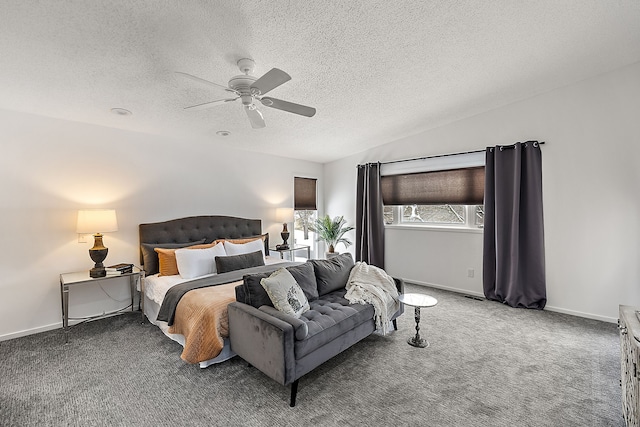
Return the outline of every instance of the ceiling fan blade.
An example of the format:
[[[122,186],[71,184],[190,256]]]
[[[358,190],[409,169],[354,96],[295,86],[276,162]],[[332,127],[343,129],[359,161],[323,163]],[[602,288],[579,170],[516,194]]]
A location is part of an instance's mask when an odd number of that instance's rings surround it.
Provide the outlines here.
[[[302,115],[308,117],[313,117],[316,112],[315,108],[302,105],[278,99],[269,97],[264,97],[260,99],[260,100],[264,106],[278,109],[296,114]]]
[[[263,95],[275,88],[292,79],[287,73],[277,68],[273,68],[257,80],[251,85],[251,89],[258,89],[258,95]]]
[[[220,104],[236,100],[240,98],[231,98],[229,99],[221,99],[208,102],[191,106],[185,107],[184,110],[188,110],[193,111],[206,109],[211,108]]]
[[[266,125],[264,119],[260,111],[255,108],[255,106],[245,106],[245,110],[253,129],[264,128]]]
[[[176,71],[175,73],[182,76],[197,82],[203,84],[216,87],[221,88],[229,92],[236,93],[237,93],[235,90],[231,89],[226,86],[215,83],[209,81],[192,75],[187,73],[181,72]]]

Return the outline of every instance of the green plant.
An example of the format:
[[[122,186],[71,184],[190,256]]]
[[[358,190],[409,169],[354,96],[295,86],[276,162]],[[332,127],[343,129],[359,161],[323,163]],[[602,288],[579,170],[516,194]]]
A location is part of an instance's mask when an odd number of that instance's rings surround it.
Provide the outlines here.
[[[343,235],[346,233],[354,229],[354,227],[346,226],[346,220],[344,220],[343,216],[336,216],[332,220],[328,214],[323,217],[317,218],[309,228],[317,234],[317,241],[324,241],[328,246],[328,253],[334,253],[335,247],[338,243],[343,243],[347,247],[353,243]]]

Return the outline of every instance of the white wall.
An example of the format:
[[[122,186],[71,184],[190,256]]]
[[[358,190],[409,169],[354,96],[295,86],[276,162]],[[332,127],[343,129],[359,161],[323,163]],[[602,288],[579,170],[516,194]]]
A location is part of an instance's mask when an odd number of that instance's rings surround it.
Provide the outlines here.
[[[0,157],[0,308],[0,340],[61,326],[59,273],[88,269],[93,266],[87,252],[94,240],[90,235],[87,243],[79,243],[75,228],[77,209],[92,207],[107,207],[117,209],[119,232],[105,234],[104,243],[110,250],[105,264],[123,262],[139,263],[138,246],[138,224],[195,215],[218,214],[262,219],[264,229],[271,234],[274,243],[280,242],[281,224],[276,221],[276,207],[292,206],[293,175],[316,176],[322,192],[323,168],[321,164],[214,147],[210,141],[179,140],[0,110],[0,138],[2,150]],[[71,316],[93,315],[124,306],[129,295],[127,282],[72,290],[70,296]]]
[[[543,183],[548,309],[610,321],[617,319],[618,304],[640,305],[640,63],[416,135],[325,165],[326,210],[330,215],[344,214],[352,223],[355,219],[355,180],[357,163],[384,161],[480,149],[489,146],[535,139],[543,141]],[[389,273],[414,281],[476,293],[482,292],[481,271],[476,268],[474,279],[466,278],[468,268],[482,265],[482,241],[472,234],[386,229],[386,266]],[[452,264],[450,258],[456,250],[465,263]]]

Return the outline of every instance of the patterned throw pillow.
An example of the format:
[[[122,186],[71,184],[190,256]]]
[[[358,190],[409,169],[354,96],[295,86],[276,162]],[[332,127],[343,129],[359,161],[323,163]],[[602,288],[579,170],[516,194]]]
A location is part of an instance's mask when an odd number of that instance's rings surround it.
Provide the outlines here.
[[[270,275],[269,277],[261,279],[261,284],[269,296],[275,308],[284,313],[298,318],[309,309],[309,303],[303,291],[289,271],[284,268],[281,268]]]

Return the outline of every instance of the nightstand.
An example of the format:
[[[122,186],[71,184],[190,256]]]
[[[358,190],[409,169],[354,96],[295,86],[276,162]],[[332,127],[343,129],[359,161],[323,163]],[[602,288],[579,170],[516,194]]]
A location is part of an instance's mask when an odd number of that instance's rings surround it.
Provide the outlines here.
[[[310,246],[306,245],[295,244],[286,249],[278,249],[274,247],[268,249],[273,252],[278,252],[280,255],[281,259],[284,259],[284,253],[286,252],[290,253],[292,260],[294,259],[294,252],[300,250],[306,250],[307,252],[307,259],[310,259]]]
[[[65,342],[68,343],[69,321],[69,290],[73,287],[78,287],[89,284],[99,282],[106,282],[125,277],[129,279],[131,295],[131,304],[123,308],[104,314],[93,316],[77,318],[71,318],[71,320],[88,320],[100,318],[122,312],[131,306],[131,311],[135,311],[134,302],[134,297],[136,290],[136,285],[138,281],[142,279],[144,273],[138,268],[134,266],[132,273],[125,273],[117,275],[113,275],[97,278],[91,278],[88,271],[73,272],[60,274],[60,285],[62,309],[62,317],[63,329],[65,333]]]

